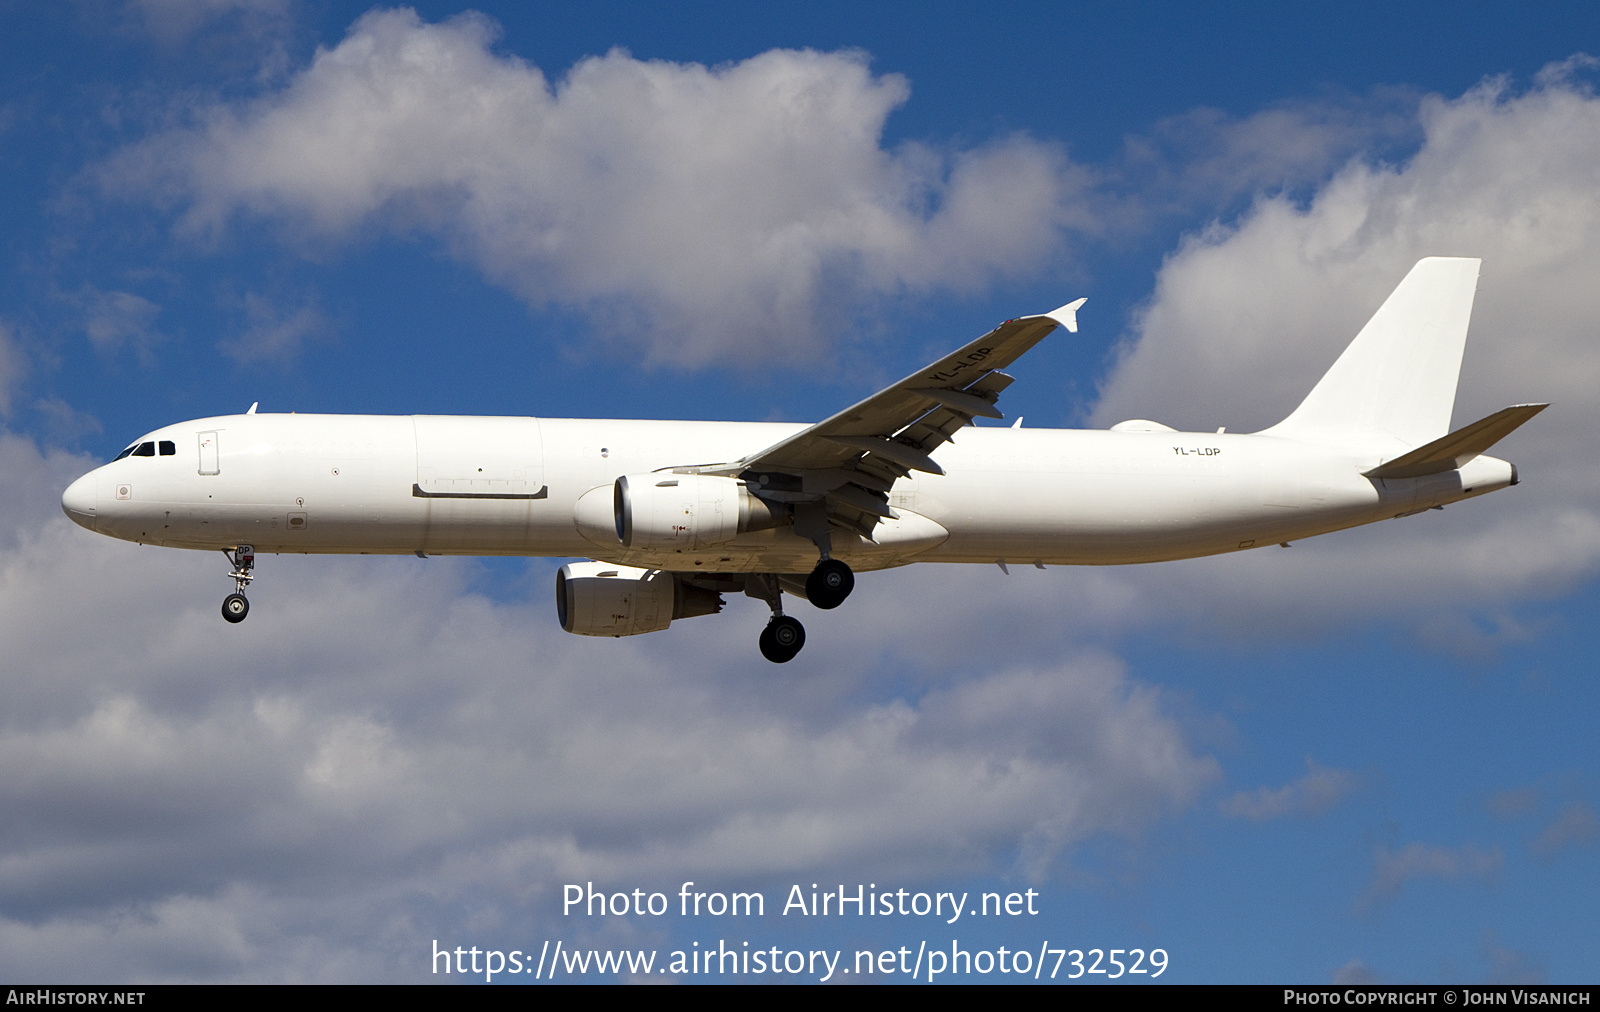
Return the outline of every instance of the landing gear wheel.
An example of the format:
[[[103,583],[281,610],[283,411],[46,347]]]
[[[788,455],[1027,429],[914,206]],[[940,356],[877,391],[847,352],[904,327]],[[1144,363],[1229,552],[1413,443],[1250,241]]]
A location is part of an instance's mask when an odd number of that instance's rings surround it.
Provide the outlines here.
[[[249,603],[242,594],[236,593],[226,597],[222,605],[222,615],[230,623],[238,623],[243,621],[249,612]]]
[[[759,641],[760,649],[764,657],[773,663],[785,663],[798,654],[805,642],[805,632],[800,622],[790,616],[777,616],[771,620],[760,636]]]
[[[838,559],[827,559],[820,562],[806,580],[806,595],[810,603],[817,608],[826,610],[838,607],[851,593],[855,582],[852,570],[848,565]]]

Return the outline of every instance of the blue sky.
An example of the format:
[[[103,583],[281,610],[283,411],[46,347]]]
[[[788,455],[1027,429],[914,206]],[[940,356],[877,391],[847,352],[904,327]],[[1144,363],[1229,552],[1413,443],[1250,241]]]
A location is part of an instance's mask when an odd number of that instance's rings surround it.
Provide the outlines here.
[[[1586,461],[1599,410],[1600,101],[1593,94],[1596,21],[1587,5],[1344,5],[1310,13],[1277,5],[1101,7],[614,5],[587,8],[150,1],[0,8],[0,611],[8,698],[0,727],[0,967],[14,980],[426,981],[429,942],[528,950],[543,941],[671,949],[722,937],[810,947],[949,942],[943,927],[688,923],[676,918],[576,924],[558,910],[563,883],[675,892],[683,880],[785,896],[791,884],[872,882],[939,891],[1040,890],[1037,920],[974,924],[964,944],[1165,949],[1179,981],[1593,981],[1600,793],[1593,744],[1600,487]],[[59,489],[143,431],[181,419],[241,410],[814,420],[1008,318],[1088,296],[1079,335],[1058,334],[1019,363],[1004,409],[1034,425],[1107,425],[1128,417],[1244,432],[1282,418],[1414,261],[1431,253],[1485,258],[1455,422],[1535,399],[1555,406],[1502,445],[1524,484],[1448,510],[1240,556],[1120,570],[915,569],[864,576],[846,609],[807,614],[808,650],[780,671],[754,660],[755,604],[635,640],[587,641],[555,626],[551,560],[266,559],[243,627],[220,622],[221,560],[99,540],[59,515]]]

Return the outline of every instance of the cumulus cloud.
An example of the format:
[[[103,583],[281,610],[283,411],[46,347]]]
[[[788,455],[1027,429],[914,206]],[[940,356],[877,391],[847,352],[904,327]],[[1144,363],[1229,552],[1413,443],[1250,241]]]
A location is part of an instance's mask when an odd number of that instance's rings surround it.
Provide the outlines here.
[[[1216,108],[1200,107],[1160,120],[1147,131],[1127,137],[1119,159],[1103,169],[1106,187],[1127,197],[1119,206],[1118,224],[1125,227],[1160,213],[1192,215],[1216,211],[1241,197],[1252,198],[1262,192],[1285,193],[1325,183],[1331,173],[1352,158],[1420,141],[1420,128],[1415,115],[1421,96],[1404,88],[1380,88],[1365,96],[1330,96],[1281,102],[1243,117],[1233,117]]]
[[[83,316],[84,331],[95,348],[106,355],[129,346],[142,361],[149,361],[151,347],[163,337],[153,326],[161,311],[161,306],[144,297],[127,291],[106,291],[90,288],[77,297]]]
[[[240,364],[264,362],[289,363],[297,357],[305,344],[327,334],[331,329],[331,324],[323,313],[313,305],[303,305],[291,310],[286,310],[268,298],[249,291],[243,298],[244,325],[237,334],[219,343],[219,350]]]
[[[1306,756],[1307,775],[1280,788],[1260,787],[1253,791],[1241,791],[1220,803],[1224,814],[1260,821],[1291,815],[1313,817],[1325,814],[1356,788],[1357,780],[1350,772],[1321,766]]]
[[[249,21],[262,20],[278,22],[288,17],[290,0],[129,0],[125,8],[150,34],[166,44],[179,45],[207,25],[233,17]]]
[[[10,415],[12,398],[26,371],[26,362],[16,341],[12,329],[0,320],[0,415]]]
[[[1501,985],[1534,985],[1544,983],[1546,978],[1546,970],[1543,962],[1527,952],[1512,949],[1499,945],[1494,932],[1487,932],[1480,947],[1480,955],[1488,968],[1484,979],[1486,984]]]
[[[844,676],[882,648],[872,595],[781,679],[750,677],[758,604],[636,642],[575,638],[559,631],[544,588],[529,602],[492,603],[463,590],[466,561],[261,558],[249,622],[231,627],[215,611],[228,586],[220,557],[106,541],[61,519],[55,495],[87,462],[8,436],[0,441],[8,541],[0,550],[0,633],[7,645],[7,708],[0,726],[0,900],[0,967],[50,978],[137,973],[143,979],[254,979],[292,973],[320,980],[418,977],[426,939],[451,929],[562,930],[544,920],[563,881],[762,884],[796,875],[869,876],[880,883],[954,874],[1049,875],[1079,842],[1103,834],[1131,835],[1189,804],[1218,777],[1215,761],[1196,752],[1161,692],[1130,680],[1117,660],[1090,650],[1022,667],[983,668],[958,660],[893,687]],[[934,640],[942,620],[928,612],[905,635]]]
[[[1559,590],[1600,572],[1600,473],[1582,465],[1592,433],[1600,425],[1599,288],[1591,278],[1600,247],[1600,102],[1580,77],[1589,63],[1580,59],[1551,68],[1526,90],[1494,78],[1457,98],[1428,97],[1420,103],[1421,147],[1398,165],[1355,159],[1302,201],[1286,195],[1262,196],[1234,222],[1218,222],[1190,236],[1163,266],[1153,295],[1129,333],[1092,416],[1097,425],[1146,416],[1184,429],[1248,431],[1271,425],[1289,413],[1418,258],[1431,255],[1480,256],[1484,262],[1454,418],[1459,426],[1514,402],[1551,401],[1554,406],[1494,451],[1518,463],[1524,486],[1481,501],[1339,537],[1337,552],[1326,541],[1172,570],[1141,589],[1200,612],[1235,609],[1240,620],[1261,608],[1293,629],[1354,613],[1416,615],[1439,609],[1502,603]],[[1435,622],[1424,633],[1431,641],[1469,652],[1490,648],[1508,635],[1538,634],[1508,616],[1493,634]],[[1213,593],[1216,579],[1238,594]]]
[[[1353,161],[1303,206],[1286,197],[1264,197],[1233,226],[1218,224],[1191,237],[1164,265],[1155,292],[1103,388],[1095,418],[1107,422],[1159,413],[1178,426],[1247,429],[1271,425],[1290,411],[1417,259],[1431,255],[1481,256],[1485,260],[1461,391],[1464,421],[1513,401],[1554,400],[1568,418],[1529,432],[1573,431],[1594,407],[1586,395],[1600,375],[1600,347],[1591,336],[1600,294],[1583,282],[1600,242],[1600,195],[1594,187],[1600,144],[1600,103],[1580,81],[1554,74],[1524,93],[1491,79],[1458,99],[1428,98],[1419,109],[1424,136],[1420,150],[1401,166]]]
[[[1485,850],[1474,845],[1457,848],[1433,847],[1417,841],[1396,852],[1381,844],[1375,851],[1373,878],[1357,904],[1359,910],[1368,910],[1393,900],[1407,883],[1420,879],[1491,878],[1503,868],[1504,856],[1500,849]]]
[[[968,570],[933,585],[905,573],[881,574],[882,598],[863,590],[782,681],[750,679],[752,625],[731,612],[636,643],[582,640],[556,631],[548,601],[492,603],[463,591],[465,562],[263,559],[249,623],[225,627],[214,607],[226,587],[219,559],[109,543],[69,526],[46,495],[87,463],[0,438],[8,483],[0,566],[0,623],[14,671],[0,745],[1,803],[14,816],[0,827],[0,965],[81,979],[82,955],[179,979],[252,977],[286,966],[320,980],[415,974],[416,939],[450,926],[518,927],[562,880],[718,876],[750,883],[796,871],[903,877],[1010,869],[1035,878],[1095,834],[1127,834],[1191,803],[1218,776],[1156,690],[1132,681],[1112,657],[1059,645],[1095,625],[1109,635],[1155,616],[1233,614],[1255,628],[1292,626],[1344,588],[1347,612],[1536,592],[1600,567],[1600,517],[1580,493],[1541,503],[1542,539],[1517,539],[1529,518],[1487,502],[1403,522],[1334,543],[1123,572],[1000,576]],[[493,27],[473,16],[434,25],[393,10],[369,15],[285,85],[253,103],[205,107],[194,126],[130,149],[104,168],[108,185],[166,192],[196,234],[269,219],[293,242],[346,241],[377,231],[431,235],[533,304],[576,307],[657,359],[685,365],[809,353],[849,315],[903,291],[974,288],[1028,271],[1087,219],[1078,201],[1085,176],[1053,146],[1019,136],[960,152],[881,145],[884,121],[909,93],[902,78],[872,74],[860,53],[773,52],[720,68],[635,60],[620,51],[583,62],[553,86],[536,67],[492,51]],[[1459,99],[1423,102],[1421,151],[1400,166],[1354,162],[1305,202],[1272,196],[1179,249],[1105,389],[1098,415],[1246,429],[1281,418],[1416,257],[1442,251],[1489,255],[1463,398],[1474,417],[1512,401],[1574,394],[1595,362],[1580,319],[1595,295],[1576,283],[1592,247],[1592,95],[1559,73],[1520,94],[1494,81]],[[1266,144],[1262,119],[1195,177],[1217,188],[1311,171],[1357,134],[1337,123],[1296,150]],[[1363,907],[1382,905],[1416,879],[1491,876],[1501,852],[1416,845],[1378,852]],[[1245,818],[1326,810],[1351,784],[1308,760],[1307,777],[1225,802]],[[1531,459],[1556,472],[1595,408],[1570,396],[1516,439]],[[950,642],[944,616],[977,607],[986,638],[1047,659],[996,669],[983,643]],[[108,348],[147,330],[158,307],[127,303],[101,329]],[[275,310],[245,354],[288,349],[310,332]],[[1590,477],[1567,476],[1547,487],[1581,493]]]
[[[1055,146],[1017,134],[974,148],[942,152],[913,143],[889,151],[881,145],[885,120],[910,94],[904,77],[873,74],[860,52],[772,51],[722,67],[637,60],[621,50],[582,61],[552,85],[537,66],[493,52],[494,25],[475,13],[429,25],[408,9],[370,12],[284,86],[249,104],[199,109],[194,128],[158,136],[124,153],[104,169],[108,184],[140,191],[161,187],[182,204],[189,229],[216,230],[238,214],[281,221],[287,233],[303,237],[348,237],[379,228],[438,236],[461,256],[536,306],[555,304],[589,311],[601,335],[642,346],[653,360],[679,366],[803,356],[878,299],[933,289],[978,291],[994,279],[1032,273],[1060,246],[1063,227],[1088,222],[1074,198],[1087,179]]]
[[[1593,808],[1582,802],[1574,802],[1566,808],[1530,842],[1530,849],[1539,857],[1549,859],[1565,849],[1592,845],[1600,835],[1600,821]]]
[[[294,0],[128,0],[122,7],[119,28],[126,33],[152,41],[166,54],[204,63],[218,69],[229,67],[250,72],[261,81],[281,75],[289,67],[285,39],[293,30]]]
[[[98,419],[91,414],[77,410],[60,397],[36,400],[33,407],[42,424],[43,429],[52,441],[59,444],[71,444],[82,437],[103,432],[103,427]]]
[[[1487,799],[1486,806],[1495,818],[1506,821],[1516,820],[1527,816],[1537,811],[1543,801],[1542,792],[1536,788],[1530,787],[1496,792]]]
[[[1379,983],[1379,978],[1364,962],[1358,959],[1353,959],[1333,972],[1331,976],[1331,982],[1338,985],[1367,985]]]

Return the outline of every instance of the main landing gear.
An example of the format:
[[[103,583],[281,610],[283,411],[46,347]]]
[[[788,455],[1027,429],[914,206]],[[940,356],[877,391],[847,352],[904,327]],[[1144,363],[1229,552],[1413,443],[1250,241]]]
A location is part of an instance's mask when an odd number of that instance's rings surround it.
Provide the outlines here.
[[[804,628],[798,620],[783,614],[782,603],[782,588],[778,574],[750,574],[745,581],[745,594],[763,600],[771,607],[772,616],[759,638],[759,647],[763,656],[772,663],[785,663],[798,654],[805,641]]]
[[[762,655],[773,663],[786,663],[797,655],[805,644],[805,630],[798,620],[782,613],[782,586],[787,582],[793,593],[799,581],[773,574],[753,574],[747,578],[745,594],[767,601],[773,616],[759,637],[759,645]],[[847,564],[836,559],[824,558],[806,579],[804,589],[806,598],[814,606],[825,610],[839,607],[855,587],[853,572]]]
[[[770,621],[759,637],[760,650],[765,658],[775,663],[785,663],[798,654],[805,641],[805,632],[801,623],[792,617],[777,613]]]
[[[807,578],[805,585],[807,599],[818,609],[829,610],[838,607],[850,595],[854,585],[854,574],[848,565],[837,559],[823,558]]]
[[[252,545],[239,545],[233,550],[223,549],[233,567],[229,575],[236,582],[236,592],[225,597],[221,610],[224,619],[231,623],[241,623],[248,614],[249,604],[244,592],[253,578],[254,554]]]

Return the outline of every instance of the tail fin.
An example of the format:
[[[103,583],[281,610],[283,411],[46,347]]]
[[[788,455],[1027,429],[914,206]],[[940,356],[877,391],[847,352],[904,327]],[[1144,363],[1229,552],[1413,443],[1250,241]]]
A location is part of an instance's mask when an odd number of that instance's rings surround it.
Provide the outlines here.
[[[1295,438],[1367,442],[1397,440],[1413,448],[1447,434],[1480,264],[1480,259],[1431,257],[1418,262],[1294,412],[1265,432]]]

